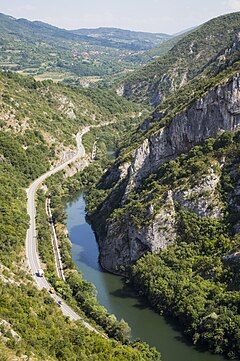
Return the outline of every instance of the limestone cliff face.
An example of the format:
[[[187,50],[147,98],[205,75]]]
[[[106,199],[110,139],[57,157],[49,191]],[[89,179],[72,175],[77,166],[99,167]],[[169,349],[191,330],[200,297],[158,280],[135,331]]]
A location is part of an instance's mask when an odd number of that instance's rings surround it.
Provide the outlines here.
[[[219,219],[223,217],[223,206],[220,195],[218,189],[220,185],[220,175],[215,172],[213,168],[211,168],[206,176],[202,177],[199,182],[192,187],[184,188],[186,187],[180,187],[174,190],[174,201],[179,203],[183,207],[203,217],[209,217]]]
[[[140,227],[135,223],[130,214],[127,213],[118,219],[109,220],[106,225],[106,233],[105,237],[99,239],[100,249],[100,261],[103,267],[108,270],[115,273],[123,274],[125,269],[132,263],[147,252],[157,252],[161,249],[165,248],[170,244],[174,242],[176,238],[176,213],[171,190],[165,196],[164,202],[161,208],[154,215],[154,206],[152,205],[148,206],[145,212],[146,220]]]
[[[186,209],[201,216],[219,219],[223,218],[223,206],[218,189],[220,181],[220,177],[211,167],[208,174],[199,179],[197,183],[187,188],[180,186],[175,189],[169,188],[157,203],[155,202],[147,204],[142,215],[137,215],[140,225],[136,222],[128,210],[121,216],[107,220],[105,227],[105,236],[99,239],[100,249],[100,261],[104,268],[113,272],[122,274],[127,267],[147,252],[158,252],[176,241],[178,234],[177,214],[176,205],[180,205]]]
[[[112,188],[112,192],[97,213],[101,215],[101,225],[96,227],[99,236],[100,252],[100,258],[102,266],[111,271],[121,273],[122,266],[126,266],[135,261],[146,252],[157,252],[175,240],[177,236],[176,227],[176,216],[175,203],[178,203],[201,216],[220,218],[222,214],[221,205],[217,195],[217,189],[219,182],[219,175],[212,170],[203,178],[199,184],[195,185],[190,189],[169,189],[165,202],[156,212],[148,204],[145,215],[149,222],[137,227],[132,220],[131,215],[127,213],[117,219],[109,217],[114,210],[127,204],[129,193],[135,189],[139,188],[145,178],[158,169],[160,165],[188,151],[208,138],[215,137],[223,131],[237,131],[240,127],[240,75],[238,74],[227,83],[213,89],[204,97],[193,104],[187,109],[173,118],[169,124],[148,137],[134,153],[132,162],[113,167],[108,174],[105,181],[105,188]],[[110,186],[109,179],[114,179],[114,185]],[[97,224],[96,217],[93,217],[93,223]]]
[[[167,87],[170,91],[174,91],[173,81],[171,77],[165,74],[160,80],[153,83],[153,84],[146,81],[140,81],[136,83],[126,82],[118,87],[116,91],[118,95],[123,96],[129,100],[140,97],[142,100],[142,102],[148,103],[153,107],[157,106],[161,102],[164,97],[164,93],[159,89],[164,86]]]
[[[240,125],[240,76],[236,75],[227,85],[220,86],[209,92],[206,96],[195,103],[189,108],[175,117],[168,125],[145,140],[143,144],[136,150],[133,161],[129,169],[129,179],[126,193],[130,191],[133,187],[138,187],[141,183],[142,179],[151,173],[157,170],[160,165],[171,159],[176,158],[179,154],[187,152],[194,146],[201,143],[206,139],[212,137],[216,137],[221,131],[234,131],[238,129]]]

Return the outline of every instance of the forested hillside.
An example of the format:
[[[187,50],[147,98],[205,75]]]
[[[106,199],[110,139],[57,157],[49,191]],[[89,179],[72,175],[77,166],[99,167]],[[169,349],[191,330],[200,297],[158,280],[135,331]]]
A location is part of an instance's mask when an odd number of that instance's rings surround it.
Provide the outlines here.
[[[24,357],[30,360],[121,360],[158,360],[159,356],[154,350],[150,350],[147,345],[138,343],[125,345],[112,339],[108,339],[86,329],[81,322],[73,323],[66,319],[46,291],[38,291],[35,286],[26,266],[25,257],[25,241],[29,220],[27,216],[26,201],[26,189],[33,180],[48,169],[53,163],[60,162],[76,149],[74,136],[85,124],[95,124],[109,120],[119,122],[129,119],[130,124],[133,120],[134,114],[138,114],[138,107],[118,97],[113,93],[95,94],[94,99],[85,92],[65,87],[48,82],[39,83],[33,79],[9,73],[0,75],[0,91],[1,97],[0,120],[1,129],[0,138],[0,178],[1,182],[0,193],[0,260],[1,264],[0,271],[0,358],[7,361],[20,360]],[[72,305],[82,317],[86,318],[84,313],[71,298],[71,294],[67,294]],[[91,297],[92,287],[84,290],[86,298]],[[81,282],[77,285],[83,289],[86,285],[79,274]],[[106,101],[105,108],[103,102],[103,96]],[[105,332],[102,328],[100,333]]]
[[[94,100],[83,91],[75,90],[48,82],[40,83],[33,79],[12,74],[0,74],[0,81],[1,101],[0,118],[1,133],[0,138],[1,166],[5,172],[1,172],[2,196],[1,205],[3,212],[3,222],[1,222],[1,246],[7,250],[1,252],[1,258],[11,263],[10,253],[19,254],[18,244],[22,242],[25,236],[25,227],[19,218],[19,229],[11,226],[17,221],[16,215],[11,212],[14,207],[17,212],[20,206],[19,216],[23,213],[23,192],[15,185],[20,182],[25,188],[29,182],[37,177],[49,168],[54,161],[61,161],[75,150],[75,136],[81,127],[87,124],[95,124],[104,121],[117,120],[126,115],[133,116],[137,110],[136,106],[128,102],[122,102],[121,98],[117,97],[112,93],[104,93],[104,98],[106,102],[106,107],[104,107],[100,91]],[[3,184],[5,184],[13,198],[12,200],[6,199],[6,194]],[[16,188],[22,195],[20,199],[14,197]],[[21,236],[17,233],[22,229]],[[12,206],[16,201],[16,207]],[[8,218],[11,224],[7,223]]]

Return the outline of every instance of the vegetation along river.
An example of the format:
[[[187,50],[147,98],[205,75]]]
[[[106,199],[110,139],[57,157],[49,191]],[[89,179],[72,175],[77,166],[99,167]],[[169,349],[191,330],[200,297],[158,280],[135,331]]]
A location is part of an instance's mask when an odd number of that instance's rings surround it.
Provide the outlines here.
[[[67,204],[67,225],[72,245],[72,256],[79,269],[84,275],[85,279],[93,283],[97,289],[99,302],[106,307],[109,312],[115,314],[119,319],[123,318],[130,325],[134,339],[138,338],[149,343],[152,346],[154,346],[161,352],[163,361],[224,361],[222,357],[205,352],[199,352],[184,339],[179,331],[173,325],[168,323],[163,317],[157,314],[146,306],[143,301],[139,299],[133,291],[126,287],[121,277],[104,272],[98,262],[99,251],[95,236],[90,226],[85,219],[85,203],[82,193]]]

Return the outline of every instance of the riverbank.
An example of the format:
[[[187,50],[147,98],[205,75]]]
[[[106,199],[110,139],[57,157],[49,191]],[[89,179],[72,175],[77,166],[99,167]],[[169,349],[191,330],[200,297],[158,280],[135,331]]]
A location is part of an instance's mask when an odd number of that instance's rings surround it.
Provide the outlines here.
[[[69,235],[72,245],[72,258],[86,280],[94,284],[98,292],[97,296],[98,300],[110,313],[114,313],[118,319],[124,318],[131,327],[133,339],[140,339],[155,347],[161,352],[163,361],[171,361],[175,360],[182,361],[224,361],[223,357],[211,354],[207,352],[199,352],[191,345],[187,341],[177,329],[174,324],[167,323],[168,321],[151,310],[134,292],[130,287],[127,287],[121,277],[110,274],[104,271],[99,264],[98,259],[99,252],[97,243],[93,232],[90,225],[86,221],[85,203],[82,193],[75,196],[73,200],[69,201],[66,209],[67,215],[67,226]]]
[[[104,332],[110,337],[119,341],[124,344],[128,344],[130,340],[130,330],[127,324],[122,320],[118,321],[115,316],[108,313],[106,309],[97,302],[94,286],[84,280],[82,276],[77,270],[71,258],[71,248],[65,226],[64,221],[64,210],[62,204],[64,197],[69,197],[71,187],[76,188],[76,182],[80,188],[82,172],[74,177],[65,179],[65,188],[61,187],[61,193],[57,192],[56,187],[59,189],[59,184],[63,183],[64,176],[61,172],[48,180],[48,189],[52,197],[53,204],[52,217],[53,227],[56,232],[61,255],[65,282],[57,277],[56,271],[52,266],[49,270],[49,250],[52,254],[51,267],[54,263],[54,255],[51,248],[51,245],[48,241],[48,248],[43,249],[41,242],[39,245],[41,255],[43,260],[48,261],[45,265],[45,275],[48,282],[55,290],[57,295],[61,296],[63,300],[70,304],[78,313],[78,309],[87,316],[86,321],[91,321],[97,331],[105,337]],[[91,169],[91,165],[86,172],[89,176],[87,178],[89,183],[93,178],[88,174]],[[45,218],[48,223],[49,214],[45,212]],[[47,193],[41,197],[44,204]],[[96,163],[92,168],[96,171]]]
[[[151,345],[157,346],[159,350],[165,349],[165,359],[171,361],[179,358],[179,354],[183,355],[181,360],[198,361],[206,360],[217,361],[223,360],[223,358],[206,353],[200,353],[194,349],[194,347],[187,344],[181,333],[175,330],[175,326],[169,325],[166,320],[152,311],[129,289],[126,291],[125,285],[119,277],[101,271],[101,274],[112,280],[116,287],[107,289],[102,285],[98,288],[96,280],[89,280],[100,290],[99,295],[104,288],[106,292],[103,299],[98,299],[97,305],[101,304],[105,306],[109,313],[116,314],[119,320],[122,318],[126,319],[131,325],[133,338],[138,338],[147,342]],[[56,198],[53,203],[57,206],[54,212],[56,214],[57,226],[59,222],[65,223],[65,211],[63,208],[63,201],[77,189],[93,189],[98,180],[101,176],[106,168],[106,164],[102,164],[102,160],[93,164],[83,172],[70,180],[68,179],[60,186],[62,179],[55,180],[56,190],[51,193],[56,194]],[[65,238],[61,243],[61,251],[65,258],[64,262],[66,269],[73,270],[76,276],[75,264],[73,265],[71,254],[71,246],[65,232],[62,233]],[[78,300],[80,308],[84,308],[84,311],[95,318],[97,323],[105,327],[104,321],[101,317],[99,319],[95,309],[92,309],[87,303],[83,303],[86,298],[88,298],[84,292],[88,286],[79,292],[82,296]],[[117,301],[119,309],[112,309],[107,306],[106,300],[111,300],[112,295]],[[130,308],[135,310],[139,308],[139,312],[136,317],[131,318],[136,312],[128,312],[129,308],[123,310],[122,307],[125,301],[130,302]],[[77,278],[75,278],[69,288],[75,297],[77,294],[74,289]],[[88,206],[91,205],[91,197],[88,197]],[[83,280],[88,279],[86,276],[81,277],[81,285]],[[174,349],[177,349],[177,353],[171,354]],[[180,344],[175,344],[176,340],[180,340]],[[164,348],[162,342],[165,337]],[[146,318],[143,316],[146,309]],[[96,241],[94,236],[94,243],[96,247]],[[98,256],[94,258],[98,261]],[[71,235],[69,231],[70,240]],[[169,339],[171,341],[169,346]]]
[[[100,161],[89,165],[87,169],[70,177],[68,173],[62,172],[48,179],[45,197],[51,193],[52,215],[52,220],[56,231],[61,253],[62,260],[66,282],[58,278],[55,269],[48,269],[48,262],[44,265],[46,270],[45,274],[58,295],[75,309],[80,311],[87,322],[91,322],[101,335],[108,335],[112,342],[120,341],[121,345],[127,345],[140,350],[144,356],[149,357],[150,360],[160,360],[160,354],[153,348],[149,348],[149,346],[139,341],[131,342],[130,335],[130,330],[127,324],[123,319],[117,320],[115,315],[111,314],[101,305],[97,302],[95,288],[91,283],[87,282],[77,270],[71,258],[71,247],[65,225],[65,213],[63,207],[64,201],[77,189],[86,188],[96,183],[96,182],[109,164],[109,156],[105,160],[102,156]],[[42,259],[47,260],[46,253],[48,249],[42,250]],[[45,218],[49,218],[49,214],[45,214]],[[52,260],[54,264],[54,255],[52,254]],[[44,194],[42,194],[44,200],[45,202]],[[40,249],[42,244],[39,244]]]

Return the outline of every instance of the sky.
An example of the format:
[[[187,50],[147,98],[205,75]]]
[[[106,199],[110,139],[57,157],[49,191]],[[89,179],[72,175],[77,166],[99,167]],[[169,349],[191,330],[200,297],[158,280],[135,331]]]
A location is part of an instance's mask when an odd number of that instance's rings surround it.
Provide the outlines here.
[[[214,17],[222,14],[236,11],[240,11],[240,0],[0,0],[0,12],[19,18],[22,17],[31,20],[40,20],[62,28],[70,29],[85,28],[94,28],[102,26],[116,27],[133,30],[155,32],[161,32],[173,34],[200,24]]]

